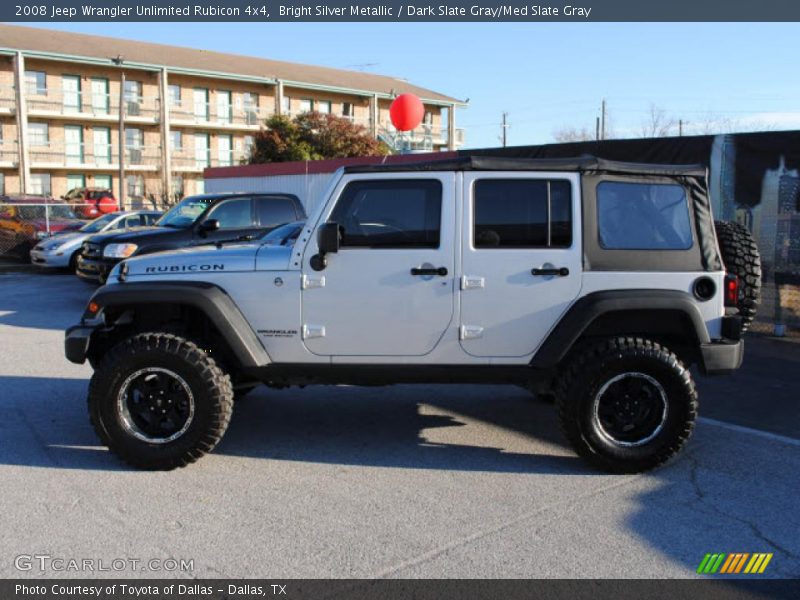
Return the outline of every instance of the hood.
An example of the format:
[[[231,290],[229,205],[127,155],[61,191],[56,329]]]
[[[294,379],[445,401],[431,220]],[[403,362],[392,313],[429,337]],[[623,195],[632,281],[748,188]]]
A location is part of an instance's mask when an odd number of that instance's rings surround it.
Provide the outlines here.
[[[241,243],[217,247],[213,245],[162,252],[130,258],[123,261],[127,266],[129,278],[144,278],[157,276],[163,278],[191,276],[202,279],[204,274],[222,274],[226,273],[254,271],[259,245],[254,243]],[[118,275],[119,265],[114,270],[110,277]]]
[[[168,234],[174,234],[177,232],[183,232],[186,230],[180,229],[162,227],[146,226],[144,227],[137,227],[129,229],[123,232],[112,232],[93,234],[91,240],[93,243],[104,244],[112,242],[117,243],[137,243],[137,240],[148,238],[156,237]]]

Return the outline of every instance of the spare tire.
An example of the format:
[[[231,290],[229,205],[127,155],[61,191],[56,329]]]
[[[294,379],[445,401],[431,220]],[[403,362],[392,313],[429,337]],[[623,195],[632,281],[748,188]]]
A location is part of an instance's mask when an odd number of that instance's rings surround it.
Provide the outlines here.
[[[735,222],[715,221],[716,233],[724,265],[728,274],[736,276],[738,280],[738,296],[737,307],[742,320],[742,330],[746,331],[756,316],[758,306],[760,302],[762,277],[760,254],[754,238],[747,228]]]

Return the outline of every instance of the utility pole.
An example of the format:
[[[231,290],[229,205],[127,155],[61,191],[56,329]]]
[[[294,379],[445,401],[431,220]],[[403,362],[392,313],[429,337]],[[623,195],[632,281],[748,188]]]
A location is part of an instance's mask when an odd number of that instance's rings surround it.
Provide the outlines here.
[[[679,132],[679,136],[682,137],[683,135],[683,119],[679,120],[679,128],[678,126]]]
[[[605,140],[606,138],[606,100],[602,98],[601,105],[600,130],[600,139]]]
[[[600,117],[596,117],[596,141],[600,141]]]
[[[119,116],[118,149],[119,171],[119,195],[118,204],[121,209],[125,209],[125,190],[124,186],[125,176],[125,91],[125,72],[121,69],[121,73],[119,97]],[[111,59],[113,63],[121,68],[124,62],[123,56],[119,55]]]
[[[507,146],[507,133],[509,126],[507,122],[507,118],[508,114],[505,110],[502,113],[502,146],[505,147]]]

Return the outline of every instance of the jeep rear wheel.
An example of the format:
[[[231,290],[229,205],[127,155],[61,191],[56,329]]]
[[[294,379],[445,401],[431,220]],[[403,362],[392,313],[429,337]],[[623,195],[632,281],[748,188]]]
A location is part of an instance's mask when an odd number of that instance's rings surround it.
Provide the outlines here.
[[[752,235],[747,228],[735,222],[715,221],[715,227],[724,266],[728,273],[737,277],[739,284],[739,294],[737,302],[737,307],[742,320],[742,331],[746,331],[754,319],[761,299],[762,270],[759,251],[756,243]]]
[[[697,393],[689,371],[674,354],[656,342],[639,338],[615,338],[597,342],[574,355],[560,377],[557,389],[557,401],[560,424],[565,435],[578,454],[599,468],[613,473],[634,473],[649,470],[667,461],[681,449],[692,433],[697,413]]]
[[[154,469],[172,469],[190,464],[215,448],[226,430],[232,413],[233,391],[229,377],[214,360],[192,342],[175,335],[164,333],[143,333],[131,337],[114,347],[98,364],[90,383],[88,401],[90,420],[102,442],[127,463],[139,468]]]

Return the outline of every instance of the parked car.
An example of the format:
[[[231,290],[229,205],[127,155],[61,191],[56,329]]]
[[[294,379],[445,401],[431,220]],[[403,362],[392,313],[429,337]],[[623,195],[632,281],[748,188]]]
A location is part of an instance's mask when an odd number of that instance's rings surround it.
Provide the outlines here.
[[[615,473],[638,473],[661,465],[684,448],[697,419],[698,395],[693,376],[734,373],[743,360],[742,328],[755,313],[760,271],[759,253],[747,229],[714,225],[705,167],[627,164],[590,158],[533,160],[481,157],[414,164],[348,167],[339,170],[291,249],[258,241],[160,253],[124,261],[89,301],[80,323],[66,332],[65,352],[73,363],[89,361],[94,370],[88,394],[90,420],[101,442],[132,466],[167,470],[193,463],[221,441],[239,397],[260,382],[273,387],[315,384],[379,385],[416,383],[515,384],[554,397],[561,429],[577,453],[599,469]],[[747,286],[755,286],[751,297],[736,292]]]
[[[79,220],[71,207],[62,201],[46,197],[25,195],[23,196],[0,196],[0,254],[9,254],[27,260],[31,249],[39,241],[56,233],[78,229],[84,225],[86,221]]]
[[[223,194],[206,194],[187,197],[168,211],[151,227],[141,228],[128,232],[113,232],[97,234],[85,241],[77,261],[76,274],[84,280],[101,283],[105,282],[108,272],[123,259],[133,256],[223,241],[253,239],[281,225],[307,218],[304,209],[297,196],[280,193],[227,193]]]
[[[72,207],[75,212],[79,217],[87,219],[93,219],[102,215],[118,211],[119,208],[118,203],[110,189],[96,188],[75,188],[66,193],[63,197]]]
[[[94,234],[108,232],[120,232],[129,231],[135,228],[153,225],[163,213],[159,211],[142,211],[124,211],[109,213],[87,223],[77,231],[57,234],[50,238],[40,241],[31,251],[31,262],[37,266],[52,268],[69,268],[74,271],[77,266],[77,259],[79,255],[84,241]]]

